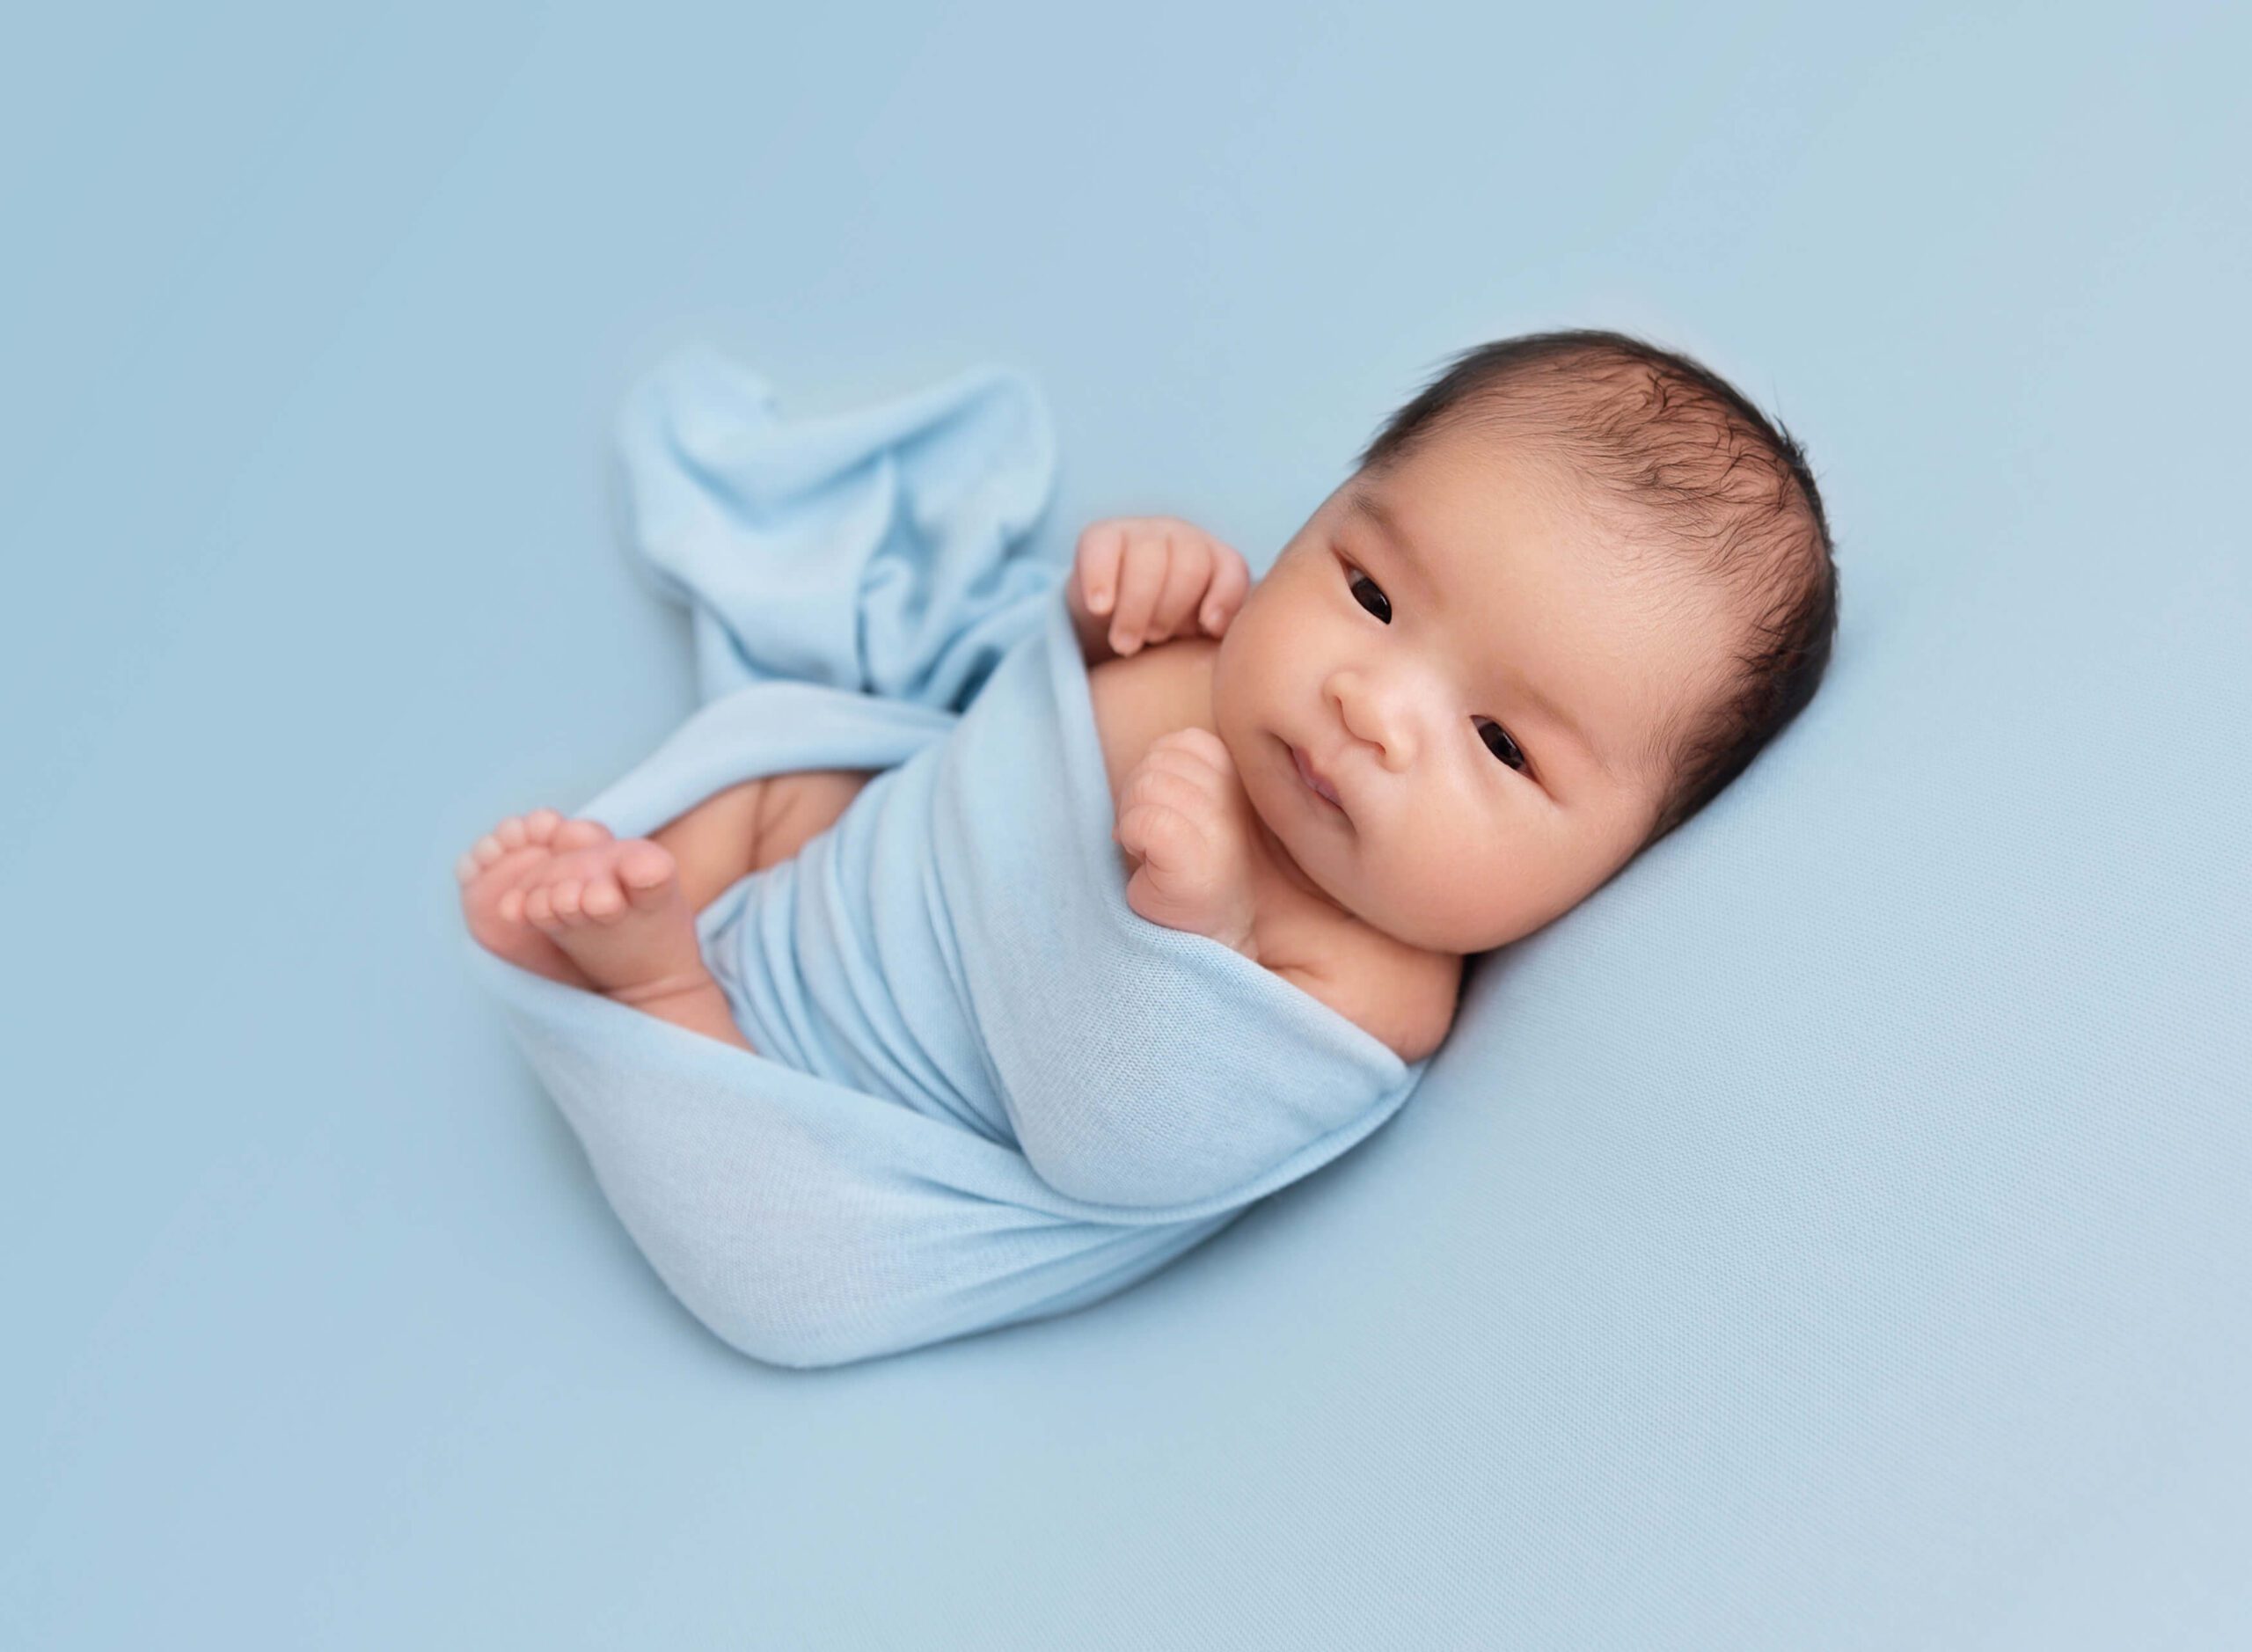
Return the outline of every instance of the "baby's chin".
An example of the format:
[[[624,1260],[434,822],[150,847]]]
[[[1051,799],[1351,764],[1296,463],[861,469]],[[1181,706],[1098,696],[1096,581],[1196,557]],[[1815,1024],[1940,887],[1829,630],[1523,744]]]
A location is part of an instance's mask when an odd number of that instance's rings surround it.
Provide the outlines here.
[[[1370,929],[1407,947],[1460,956],[1466,949],[1424,932],[1432,926],[1422,921],[1400,922],[1396,914],[1381,910],[1382,901],[1369,901],[1365,891],[1356,887],[1349,874],[1325,873],[1321,862],[1333,859],[1312,847],[1303,859],[1293,852],[1290,837],[1261,815],[1274,839],[1268,846],[1283,874]],[[1302,821],[1292,829],[1304,833],[1309,829]]]
[[[1293,835],[1312,833],[1310,826],[1303,818],[1276,821],[1253,793],[1250,804],[1264,827],[1264,849],[1285,878],[1356,918],[1363,917],[1350,900],[1350,890],[1338,887],[1340,881],[1323,873],[1298,854]]]

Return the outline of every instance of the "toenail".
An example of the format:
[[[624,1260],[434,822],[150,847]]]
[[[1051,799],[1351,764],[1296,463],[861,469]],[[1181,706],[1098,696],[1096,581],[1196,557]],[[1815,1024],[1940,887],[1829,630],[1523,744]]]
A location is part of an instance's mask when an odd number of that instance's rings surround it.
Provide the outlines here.
[[[458,881],[464,883],[472,881],[480,868],[473,855],[464,852],[457,861],[455,869]]]

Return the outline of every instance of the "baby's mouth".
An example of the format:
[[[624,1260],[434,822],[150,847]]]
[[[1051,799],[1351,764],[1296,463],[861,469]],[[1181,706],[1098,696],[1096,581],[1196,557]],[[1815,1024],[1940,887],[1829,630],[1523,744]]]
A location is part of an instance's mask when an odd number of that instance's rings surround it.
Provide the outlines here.
[[[1295,766],[1301,779],[1309,788],[1333,806],[1342,811],[1342,800],[1329,785],[1321,779],[1312,771],[1303,752],[1293,745],[1289,748]]]

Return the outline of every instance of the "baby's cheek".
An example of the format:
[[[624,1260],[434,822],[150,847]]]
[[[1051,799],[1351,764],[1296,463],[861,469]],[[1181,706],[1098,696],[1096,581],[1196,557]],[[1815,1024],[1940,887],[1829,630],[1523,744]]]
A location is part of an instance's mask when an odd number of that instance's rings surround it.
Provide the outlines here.
[[[1386,905],[1399,915],[1422,922],[1444,916],[1458,905],[1461,895],[1460,881],[1445,869],[1419,857],[1411,866],[1392,867],[1386,881]]]
[[[1404,911],[1423,920],[1448,916],[1473,896],[1466,874],[1472,858],[1451,834],[1427,830],[1410,851],[1388,853],[1384,859],[1382,876],[1386,892]],[[1489,873],[1493,864],[1490,857],[1482,858]]]

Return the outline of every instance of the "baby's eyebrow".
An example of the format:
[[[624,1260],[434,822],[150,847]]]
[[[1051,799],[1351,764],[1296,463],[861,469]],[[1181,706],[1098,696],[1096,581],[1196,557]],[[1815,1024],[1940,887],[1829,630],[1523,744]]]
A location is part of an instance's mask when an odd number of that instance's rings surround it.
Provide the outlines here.
[[[1396,517],[1384,502],[1364,486],[1355,486],[1346,495],[1349,510],[1365,520],[1386,538],[1398,554],[1413,567],[1428,587],[1431,583],[1429,575]]]
[[[1384,537],[1397,555],[1413,568],[1427,589],[1436,594],[1439,589],[1393,512],[1364,482],[1349,488],[1344,498],[1349,513],[1366,521]],[[1605,755],[1575,718],[1528,679],[1513,677],[1523,697],[1546,720],[1574,740],[1605,775],[1616,780],[1617,776]]]

